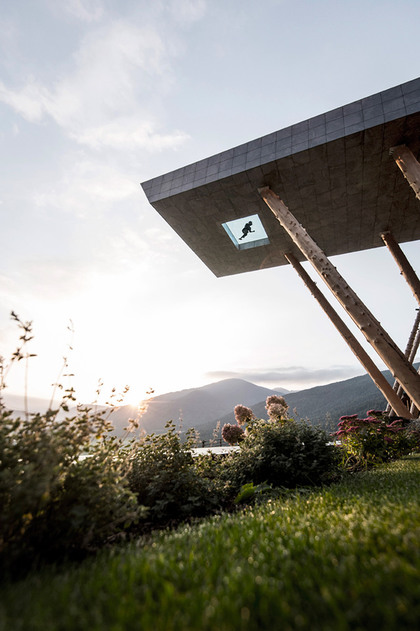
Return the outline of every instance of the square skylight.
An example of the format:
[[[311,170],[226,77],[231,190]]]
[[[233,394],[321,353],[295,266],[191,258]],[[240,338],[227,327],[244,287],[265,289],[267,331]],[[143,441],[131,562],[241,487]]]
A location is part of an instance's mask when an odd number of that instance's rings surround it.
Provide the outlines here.
[[[242,250],[249,249],[260,246],[269,244],[269,240],[258,214],[253,215],[223,223],[222,225],[237,249]]]

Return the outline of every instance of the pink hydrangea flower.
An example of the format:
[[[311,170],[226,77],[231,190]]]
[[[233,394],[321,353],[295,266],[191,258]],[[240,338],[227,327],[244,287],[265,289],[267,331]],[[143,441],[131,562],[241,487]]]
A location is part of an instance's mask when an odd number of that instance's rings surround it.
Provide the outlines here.
[[[284,398],[280,396],[276,395],[270,395],[266,400],[266,409],[268,414],[270,418],[283,418],[287,417],[288,406]]]
[[[238,425],[229,424],[225,424],[222,429],[222,436],[225,441],[230,445],[234,445],[244,439],[245,433],[243,429]]]
[[[284,397],[276,395],[271,395],[267,397],[266,402],[266,408],[271,405],[274,404],[279,404],[287,408],[288,406],[284,398]]]
[[[254,415],[251,409],[245,406],[241,405],[236,405],[234,409],[234,412],[235,418],[238,424],[241,425],[245,424],[247,422],[251,421],[254,417]]]

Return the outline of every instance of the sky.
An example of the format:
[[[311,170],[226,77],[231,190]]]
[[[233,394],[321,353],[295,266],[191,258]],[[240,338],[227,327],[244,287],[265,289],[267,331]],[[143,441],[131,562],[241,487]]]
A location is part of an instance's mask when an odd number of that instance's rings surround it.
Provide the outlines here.
[[[103,382],[102,397],[129,384],[127,402],[138,403],[152,387],[156,395],[238,376],[263,386],[298,390],[363,374],[362,367],[289,265],[217,279],[148,203],[139,183],[261,136],[418,77],[419,0],[115,0],[0,0],[0,226],[0,354],[7,360],[16,347],[20,333],[10,317],[11,310],[33,325],[34,337],[26,351],[31,354],[26,384],[24,361],[12,367],[7,376],[8,392],[49,399],[65,356],[74,377],[61,377],[64,387],[73,386],[80,401],[93,401],[99,379]],[[403,350],[415,319],[416,303],[386,247],[332,258],[335,265]],[[420,272],[419,242],[401,246],[414,268]],[[381,369],[385,367],[357,331],[357,336]]]

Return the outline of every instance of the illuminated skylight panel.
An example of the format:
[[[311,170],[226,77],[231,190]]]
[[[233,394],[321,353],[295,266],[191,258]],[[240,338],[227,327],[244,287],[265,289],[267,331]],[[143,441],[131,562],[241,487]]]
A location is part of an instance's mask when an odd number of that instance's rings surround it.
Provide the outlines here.
[[[222,225],[226,232],[237,249],[243,250],[269,244],[269,240],[266,232],[258,215],[257,214],[223,223]]]

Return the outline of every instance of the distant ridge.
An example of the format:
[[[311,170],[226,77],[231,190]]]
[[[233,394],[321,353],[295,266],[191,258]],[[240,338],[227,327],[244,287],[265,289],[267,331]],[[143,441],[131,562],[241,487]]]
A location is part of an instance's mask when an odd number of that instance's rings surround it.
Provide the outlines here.
[[[265,403],[267,396],[274,394],[282,394],[289,406],[290,414],[296,418],[308,419],[311,424],[324,426],[329,431],[334,430],[340,417],[346,414],[357,414],[363,417],[369,409],[385,409],[386,401],[367,374],[345,380],[296,392],[285,391],[280,388],[272,389],[262,387],[241,379],[228,379],[196,388],[191,388],[159,395],[146,401],[147,410],[141,417],[139,431],[144,430],[148,433],[163,433],[168,421],[173,420],[182,433],[193,426],[198,431],[202,440],[210,440],[213,436],[213,432],[219,421],[221,427],[226,423],[235,423],[234,408],[238,403],[251,408],[258,418],[267,418]],[[110,417],[115,429],[115,434],[121,436],[125,434],[128,419],[136,416],[136,407],[126,405],[115,410]],[[394,382],[389,371],[382,372],[390,384]]]
[[[387,403],[385,399],[368,374],[359,376],[333,383],[283,395],[289,406],[290,415],[295,417],[309,420],[312,425],[320,425],[329,430],[334,430],[341,416],[348,414],[358,414],[361,418],[365,417],[368,410],[373,409],[385,410]],[[259,418],[267,418],[265,407],[265,400],[253,406],[253,412]],[[389,370],[382,373],[391,385],[395,382]],[[221,423],[232,422],[233,415],[229,414],[221,419]],[[416,370],[420,364],[415,364]]]
[[[140,427],[150,433],[158,433],[163,431],[165,423],[172,420],[184,430],[194,426],[200,433],[210,431],[216,426],[218,418],[223,417],[235,408],[237,404],[252,406],[265,399],[272,394],[277,394],[274,390],[259,386],[241,379],[228,379],[203,386],[160,395],[147,401],[147,411],[141,416]],[[123,406],[111,416],[118,435],[125,425],[128,417],[134,415],[131,406]]]
[[[362,417],[366,416],[367,409],[385,409],[387,405],[385,398],[375,385],[369,375],[363,375],[346,380],[287,394],[284,397],[289,406],[291,416],[296,409],[295,417],[307,419],[313,424],[336,427],[340,417],[347,414],[357,414]],[[261,403],[255,406],[254,413],[258,416],[265,413],[264,404]],[[389,370],[383,373],[390,384],[394,381]]]
[[[161,433],[167,421],[172,419],[183,432],[192,426],[199,431],[201,440],[210,440],[219,420],[221,426],[226,423],[235,423],[233,408],[239,403],[251,407],[255,415],[260,418],[266,418],[265,399],[271,394],[279,394],[278,390],[267,389],[241,379],[228,379],[205,386],[161,395],[150,400],[147,412],[141,419],[141,427],[148,432]],[[334,431],[340,417],[346,414],[357,414],[363,417],[369,409],[385,409],[386,401],[369,376],[365,374],[357,377],[296,392],[289,392],[283,395],[289,406],[290,414],[296,418],[308,419],[311,424],[324,426],[328,431]],[[119,434],[119,416],[125,424],[128,413],[122,408],[112,416],[116,429]],[[382,374],[393,384],[393,379],[389,370]]]

